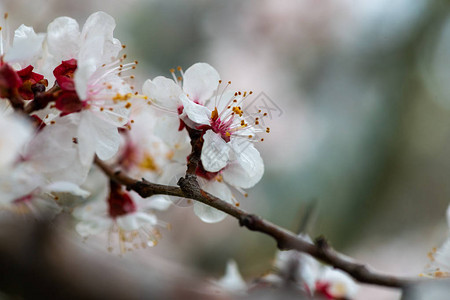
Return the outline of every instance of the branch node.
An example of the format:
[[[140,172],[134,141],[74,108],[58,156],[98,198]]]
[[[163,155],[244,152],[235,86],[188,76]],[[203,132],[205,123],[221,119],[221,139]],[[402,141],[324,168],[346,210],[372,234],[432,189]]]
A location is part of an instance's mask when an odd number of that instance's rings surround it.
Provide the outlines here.
[[[239,224],[240,226],[244,226],[251,230],[256,230],[256,225],[260,220],[261,219],[257,216],[252,214],[247,214],[239,217]]]
[[[330,247],[328,242],[325,238],[324,236],[320,236],[316,238],[314,242],[315,244],[322,252],[329,249]]]

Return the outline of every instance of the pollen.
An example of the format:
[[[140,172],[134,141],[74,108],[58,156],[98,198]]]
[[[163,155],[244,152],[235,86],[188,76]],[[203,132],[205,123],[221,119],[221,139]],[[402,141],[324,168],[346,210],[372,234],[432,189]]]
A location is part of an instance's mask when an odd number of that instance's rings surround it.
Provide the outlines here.
[[[234,107],[233,106],[232,111],[240,116],[242,116],[243,112],[240,107]]]
[[[270,133],[270,128],[268,126],[266,129],[266,133]]]
[[[231,136],[230,132],[227,131],[225,134],[228,138],[229,137]]]
[[[174,67],[173,69],[172,67],[170,70],[170,73],[174,73],[175,71]]]
[[[217,120],[219,116],[218,112],[217,107],[212,111],[211,115],[211,119],[214,121]]]

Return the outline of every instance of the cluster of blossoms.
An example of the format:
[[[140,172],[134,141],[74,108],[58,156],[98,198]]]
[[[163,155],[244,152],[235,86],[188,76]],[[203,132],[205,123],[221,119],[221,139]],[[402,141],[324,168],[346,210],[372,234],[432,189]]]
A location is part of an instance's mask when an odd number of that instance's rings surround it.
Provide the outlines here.
[[[33,213],[36,217],[53,216],[63,211],[72,214],[77,221],[75,229],[81,236],[107,234],[111,250],[119,245],[120,252],[156,245],[161,229],[170,226],[157,218],[156,211],[168,209],[172,203],[187,203],[188,201],[158,194],[145,199],[107,177],[95,164],[95,158],[104,161],[114,169],[124,171],[130,176],[165,185],[173,185],[185,174],[191,151],[189,132],[193,130],[200,133],[201,155],[196,172],[200,187],[211,194],[238,206],[239,194],[247,195],[243,189],[251,188],[260,180],[264,172],[264,164],[253,143],[264,139],[258,137],[258,133],[271,131],[261,125],[264,113],[249,114],[244,112],[243,103],[252,92],[231,91],[229,83],[223,85],[217,70],[205,63],[196,63],[185,71],[178,67],[181,76],[175,77],[175,70],[171,70],[173,78],[157,77],[144,83],[141,91],[137,91],[131,71],[136,68],[137,61],[128,62],[126,54],[120,54],[125,47],[113,35],[115,20],[106,13],[98,12],[90,15],[82,27],[72,18],[60,17],[49,23],[46,33],[35,33],[33,28],[22,25],[15,31],[12,39],[7,25],[8,21],[5,14],[0,32],[0,123],[3,129],[0,139],[0,205],[3,212]],[[194,212],[205,222],[217,222],[225,218],[225,214],[201,203],[194,203]]]

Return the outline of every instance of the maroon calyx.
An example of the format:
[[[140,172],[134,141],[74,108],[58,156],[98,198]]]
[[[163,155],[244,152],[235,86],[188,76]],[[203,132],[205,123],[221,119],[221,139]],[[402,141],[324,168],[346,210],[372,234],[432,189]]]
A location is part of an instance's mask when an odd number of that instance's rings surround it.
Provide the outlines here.
[[[39,84],[39,88],[43,87],[47,87],[48,82],[43,75],[33,72],[34,67],[30,65],[21,70],[17,71],[18,76],[21,78],[22,82],[21,86],[18,89],[19,93],[24,100],[30,100],[34,98],[34,93],[36,85]]]
[[[74,74],[77,68],[77,59],[69,59],[71,60],[62,61],[62,63],[54,69],[53,73],[59,86],[61,90],[58,92],[56,101],[55,102],[55,107],[62,112],[61,115],[62,116],[81,111],[87,104],[79,99],[75,89]]]
[[[109,207],[109,215],[113,218],[119,217],[136,211],[136,205],[132,199],[127,191],[123,190],[121,186],[114,182],[110,180],[110,192],[107,200]]]
[[[23,84],[22,80],[17,72],[7,63],[5,63],[0,57],[0,98],[10,98],[14,95],[14,91],[16,91]]]

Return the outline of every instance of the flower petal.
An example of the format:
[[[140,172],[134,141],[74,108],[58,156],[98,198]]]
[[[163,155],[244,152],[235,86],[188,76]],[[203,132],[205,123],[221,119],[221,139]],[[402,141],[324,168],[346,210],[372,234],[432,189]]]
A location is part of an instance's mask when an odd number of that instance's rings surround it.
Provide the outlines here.
[[[100,66],[101,64],[110,62],[112,58],[116,57],[122,48],[120,43],[117,39],[113,38],[113,32],[116,24],[113,18],[109,15],[103,12],[96,12],[89,16],[81,32],[81,41],[82,45],[78,57],[79,63],[91,58],[96,66]]]
[[[264,173],[264,164],[259,152],[252,143],[246,141],[242,142],[241,139],[235,139],[230,142],[233,149],[235,160],[228,164],[226,168],[223,170],[222,174],[225,181],[234,186],[245,188],[250,188],[260,181]]]
[[[226,217],[225,213],[216,209],[212,207],[199,202],[194,202],[194,211],[197,216],[203,221],[207,223],[214,223],[222,221]],[[231,192],[227,186],[223,183],[217,181],[213,181],[199,180],[200,185],[202,189],[211,194],[215,196],[220,198],[225,201],[231,203],[232,196]]]
[[[152,80],[149,79],[145,81],[142,89],[144,94],[148,96],[153,102],[162,107],[168,109],[172,111],[177,111],[178,106],[181,105],[179,98],[182,92],[181,87],[177,84],[171,79],[162,76],[158,76]]]
[[[13,46],[9,49],[5,55],[4,60],[11,63],[20,63],[24,65],[31,64],[32,60],[41,54],[42,50],[42,44],[44,40],[45,36],[44,34],[36,34],[33,28],[26,26],[22,24],[15,32]]]
[[[59,17],[52,22],[48,25],[47,34],[47,44],[49,53],[53,55],[58,57],[60,61],[65,60],[71,59],[76,57],[80,47],[80,33],[79,26],[76,20],[68,17]]]
[[[227,164],[229,159],[230,153],[230,148],[228,144],[221,138],[221,136],[215,133],[211,130],[207,130],[203,137],[204,141],[201,154],[201,159],[203,166],[206,171],[213,172],[217,172],[224,168]]]
[[[77,185],[73,183],[64,181],[57,181],[59,182],[54,182],[46,186],[45,189],[51,192],[61,192],[70,193],[74,195],[83,197],[84,198],[88,197],[91,193],[81,188]]]
[[[184,107],[184,112],[190,120],[197,124],[209,125],[210,124],[211,112],[209,109],[202,105],[197,104],[192,101],[184,94],[182,94],[179,98],[181,101]]]
[[[217,89],[220,78],[219,74],[213,67],[206,63],[196,63],[186,70],[183,77],[183,88],[184,92],[188,94],[189,98],[202,104],[211,97],[216,89]]]

